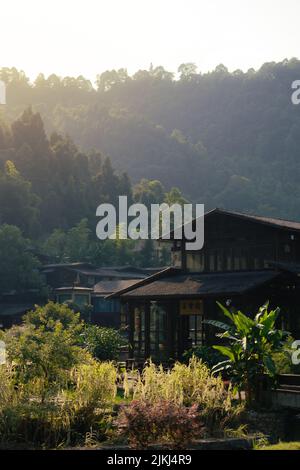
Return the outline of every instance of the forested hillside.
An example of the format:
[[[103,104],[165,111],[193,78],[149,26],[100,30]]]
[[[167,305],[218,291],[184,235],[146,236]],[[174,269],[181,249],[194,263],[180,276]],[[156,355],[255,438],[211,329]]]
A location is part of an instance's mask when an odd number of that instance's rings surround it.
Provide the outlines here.
[[[134,201],[140,201],[146,204],[166,202],[185,202],[177,187],[167,192],[159,181],[143,179],[136,184],[132,184],[126,173],[116,173],[112,167],[110,159],[97,151],[84,152],[79,150],[70,138],[54,133],[47,137],[40,114],[28,108],[10,125],[2,123],[0,129],[0,293],[13,289],[20,290],[41,285],[41,279],[37,275],[38,259],[43,262],[67,262],[86,261],[98,265],[130,264],[141,265],[165,265],[168,260],[167,252],[157,256],[152,241],[148,240],[141,250],[136,250],[136,242],[129,240],[98,240],[96,236],[96,209],[99,204],[109,202],[117,205],[119,195],[127,195],[129,204]]]
[[[182,64],[176,77],[162,67],[151,67],[128,77],[126,70],[108,71],[98,76],[96,85],[82,77],[38,76],[34,83],[30,83],[25,74],[14,69],[1,69],[0,76],[7,84],[7,106],[2,110],[3,118],[12,123],[28,105],[41,114],[48,136],[54,131],[69,135],[84,152],[94,151],[110,156],[113,166],[119,174],[125,170],[135,184],[142,178],[159,179],[168,191],[173,186],[179,187],[188,199],[206,204],[207,208],[217,206],[290,218],[300,218],[300,191],[298,182],[300,173],[300,107],[291,103],[291,83],[300,78],[300,62],[296,59],[262,65],[261,70],[244,73],[238,70],[230,74],[222,64],[211,73],[201,74],[193,64]],[[67,190],[63,181],[71,163],[66,156],[72,145],[52,136],[52,145],[56,154],[64,147],[64,160],[57,154],[54,185],[60,184]],[[82,199],[79,195],[86,173],[85,159],[79,153],[75,164],[73,184],[75,194],[67,197],[79,198],[79,209],[84,215],[87,209],[81,206]],[[17,165],[24,176],[37,185],[38,175],[32,175],[21,168],[26,156],[26,147],[18,150]],[[36,172],[42,157],[37,147],[35,151]],[[34,147],[44,145],[42,136],[40,142],[34,142]],[[60,193],[53,188],[53,198],[60,197]],[[18,133],[18,126],[13,124],[14,134]],[[89,169],[94,175],[98,168]],[[52,226],[58,223],[53,219]],[[95,198],[91,192],[88,197]]]

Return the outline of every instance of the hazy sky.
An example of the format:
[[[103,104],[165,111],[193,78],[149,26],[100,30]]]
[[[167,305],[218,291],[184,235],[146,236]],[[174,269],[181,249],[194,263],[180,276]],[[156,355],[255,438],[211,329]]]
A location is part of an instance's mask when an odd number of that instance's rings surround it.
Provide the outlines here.
[[[267,61],[278,61],[300,55],[300,0],[83,0],[8,0],[0,3],[0,66],[14,66],[22,69],[33,79],[40,71],[47,75],[54,72],[60,75],[83,75],[93,80],[98,73],[108,69],[126,67],[130,74],[141,68],[148,68],[151,62],[155,65],[164,65],[166,69],[173,71],[183,62],[195,62],[201,71],[210,70],[222,62],[231,70],[239,68],[246,70],[251,67],[257,68]]]

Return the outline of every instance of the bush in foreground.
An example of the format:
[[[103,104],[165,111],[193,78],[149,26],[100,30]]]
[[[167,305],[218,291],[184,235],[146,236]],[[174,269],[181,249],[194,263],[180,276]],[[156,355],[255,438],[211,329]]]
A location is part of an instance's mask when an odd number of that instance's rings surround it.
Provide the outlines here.
[[[189,407],[171,401],[161,400],[153,403],[148,401],[138,400],[134,400],[129,404],[123,406],[116,422],[118,429],[120,435],[128,438],[129,445],[134,448],[144,449],[155,443],[166,444],[171,448],[178,449],[184,449],[193,438],[201,437],[203,426],[199,418],[196,404]]]

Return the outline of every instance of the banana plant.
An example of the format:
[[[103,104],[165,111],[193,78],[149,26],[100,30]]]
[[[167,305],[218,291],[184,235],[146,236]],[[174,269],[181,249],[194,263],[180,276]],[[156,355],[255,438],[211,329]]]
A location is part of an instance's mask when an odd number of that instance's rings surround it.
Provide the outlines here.
[[[265,373],[274,380],[276,373],[276,368],[272,357],[273,353],[281,350],[285,339],[289,333],[276,328],[276,321],[280,312],[279,308],[269,311],[269,302],[266,302],[258,311],[254,318],[249,317],[240,311],[232,312],[217,301],[218,305],[226,317],[230,320],[230,324],[212,320],[207,320],[204,322],[222,330],[222,333],[215,334],[217,337],[228,340],[228,345],[216,345],[212,347],[217,350],[227,358],[227,359],[219,363],[212,369],[215,374],[222,372],[226,372],[230,377],[233,384],[237,389],[241,399],[241,390],[245,390],[245,396],[247,405],[251,405],[254,401],[260,401],[262,386],[262,377]]]

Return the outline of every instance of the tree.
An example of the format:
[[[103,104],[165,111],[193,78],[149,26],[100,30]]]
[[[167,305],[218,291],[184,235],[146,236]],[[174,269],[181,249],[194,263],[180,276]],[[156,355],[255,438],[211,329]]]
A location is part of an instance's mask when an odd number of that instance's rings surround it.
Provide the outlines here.
[[[268,302],[259,308],[258,312],[253,319],[247,316],[240,311],[232,312],[218,302],[218,304],[226,317],[231,321],[231,325],[212,320],[206,320],[207,323],[216,327],[225,332],[216,335],[220,338],[229,340],[229,346],[215,345],[214,348],[229,359],[218,363],[212,370],[216,373],[224,371],[230,374],[231,379],[238,388],[238,390],[245,389],[246,397],[246,401],[249,406],[261,400],[262,375],[267,374],[270,378],[274,378],[276,373],[276,367],[273,360],[272,355],[276,352],[281,350],[284,344],[284,340],[288,335],[288,333],[276,328],[275,324],[280,311],[279,308],[268,311],[269,304]]]
[[[31,107],[28,107],[23,113],[17,120],[12,123],[12,130],[13,134],[14,142],[17,148],[18,148],[25,143],[29,145],[34,152],[39,154],[40,159],[46,156],[48,149],[48,143],[45,131],[43,122],[40,114],[33,112]]]
[[[24,316],[24,324],[20,326],[14,326],[3,335],[3,339],[6,345],[7,358],[10,363],[14,363],[20,382],[25,383],[31,380],[41,378],[44,383],[45,393],[49,393],[52,387],[60,387],[64,380],[65,376],[65,372],[82,360],[84,356],[80,347],[83,324],[78,315],[66,306],[50,302],[42,307],[38,307]]]
[[[0,264],[1,268],[0,273],[0,293],[1,293],[13,290],[21,292],[27,289],[36,289],[41,290],[43,287],[43,281],[38,270],[40,264],[36,257],[31,253],[29,241],[23,237],[19,228],[5,224],[0,226]]]
[[[148,207],[152,204],[161,204],[164,200],[164,189],[160,181],[156,180],[148,180],[144,178],[134,187],[133,196],[135,201],[140,202],[144,204]]]
[[[88,223],[87,219],[82,219],[77,225],[69,230],[67,234],[65,244],[64,259],[69,261],[84,261],[89,259],[90,249],[90,239],[91,231],[88,227]]]
[[[64,260],[65,252],[66,239],[67,235],[62,229],[55,229],[48,238],[47,238],[42,247],[43,252],[47,254],[51,258],[52,262],[59,262]]]
[[[89,228],[87,219],[82,219],[78,224],[66,231],[59,229],[55,229],[52,233],[46,240],[43,245],[43,249],[47,255],[51,257],[54,262],[67,262],[86,261],[90,261],[93,250],[91,236],[91,231]]]
[[[32,191],[31,183],[23,179],[12,161],[6,161],[4,172],[0,171],[0,223],[19,226],[27,235],[38,231],[39,228],[38,223],[39,210],[38,208],[40,201],[39,199]]]
[[[118,70],[104,71],[101,75],[97,75],[96,82],[98,89],[98,91],[103,91],[105,92],[111,89],[114,85],[126,82],[129,78],[126,69],[120,69]]]
[[[191,80],[197,73],[197,67],[195,63],[182,63],[178,68],[178,72],[180,75],[180,80]]]
[[[165,194],[165,202],[170,205],[175,204],[179,204],[181,205],[188,204],[187,198],[186,200],[179,189],[180,188],[173,187],[170,191]]]

